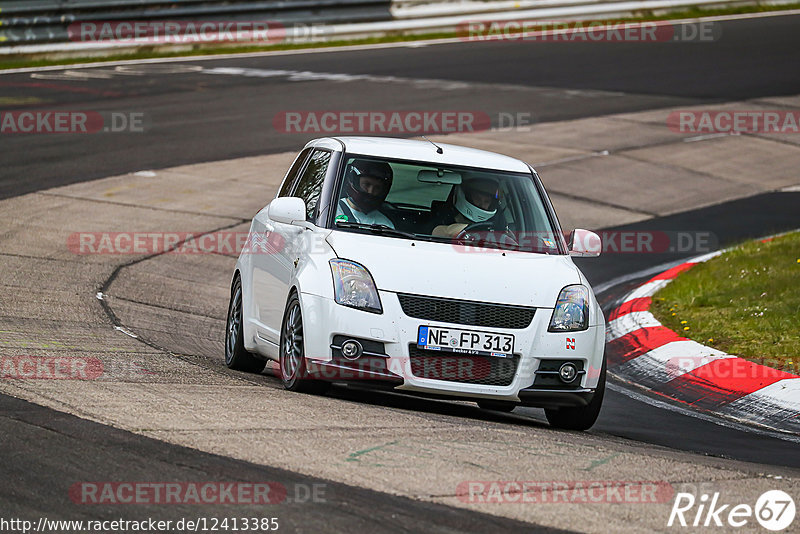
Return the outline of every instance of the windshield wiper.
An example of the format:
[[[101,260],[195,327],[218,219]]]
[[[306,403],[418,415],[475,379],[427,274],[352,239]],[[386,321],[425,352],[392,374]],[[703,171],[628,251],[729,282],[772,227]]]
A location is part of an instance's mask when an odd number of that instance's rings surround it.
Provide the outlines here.
[[[421,237],[416,234],[395,229],[383,224],[369,224],[345,221],[336,221],[334,226],[341,228],[350,228],[367,230],[380,235],[390,235],[412,239],[418,239]]]

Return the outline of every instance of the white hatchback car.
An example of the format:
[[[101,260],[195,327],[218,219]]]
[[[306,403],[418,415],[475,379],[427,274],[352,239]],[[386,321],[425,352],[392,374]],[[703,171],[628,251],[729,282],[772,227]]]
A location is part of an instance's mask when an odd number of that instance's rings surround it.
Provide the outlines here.
[[[569,257],[599,255],[599,236],[584,230],[574,230],[566,241],[537,173],[525,162],[490,152],[430,142],[386,138],[338,137],[313,140],[300,152],[285,177],[276,197],[253,218],[248,241],[238,260],[233,277],[226,332],[225,361],[230,368],[261,373],[269,359],[279,362],[281,379],[288,390],[319,390],[330,383],[345,382],[387,387],[399,392],[474,400],[481,408],[508,411],[519,405],[544,407],[548,421],[559,428],[586,429],[595,424],[605,389],[604,317],[587,280]]]

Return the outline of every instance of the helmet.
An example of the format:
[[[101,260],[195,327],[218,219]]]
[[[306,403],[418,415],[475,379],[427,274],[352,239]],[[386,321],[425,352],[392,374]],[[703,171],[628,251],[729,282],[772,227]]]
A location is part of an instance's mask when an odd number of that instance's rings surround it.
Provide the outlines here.
[[[495,180],[488,178],[473,178],[465,181],[460,185],[456,186],[455,199],[455,207],[464,217],[473,222],[483,222],[488,220],[495,216],[498,204],[498,184]],[[479,197],[482,197],[483,202],[479,202]],[[479,204],[486,207],[481,207],[475,204]]]
[[[360,159],[356,159],[351,164],[347,174],[345,187],[348,195],[358,209],[365,213],[369,213],[379,207],[385,199],[391,187],[393,178],[393,172],[391,166],[385,162]],[[382,194],[380,195],[371,194],[363,190],[361,186],[361,178],[368,177],[383,181],[386,186]]]

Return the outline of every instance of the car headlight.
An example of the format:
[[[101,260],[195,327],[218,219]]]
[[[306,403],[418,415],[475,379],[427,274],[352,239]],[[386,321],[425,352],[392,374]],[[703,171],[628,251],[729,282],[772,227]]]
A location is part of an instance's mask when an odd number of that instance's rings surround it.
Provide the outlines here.
[[[588,305],[589,299],[588,289],[582,285],[571,285],[563,288],[559,295],[553,312],[548,331],[553,332],[567,332],[584,330],[588,328],[588,319],[589,309]]]
[[[375,313],[382,313],[382,308],[379,296],[373,280],[368,270],[360,264],[351,261],[338,259],[333,259],[329,261],[333,275],[335,300],[339,304]]]

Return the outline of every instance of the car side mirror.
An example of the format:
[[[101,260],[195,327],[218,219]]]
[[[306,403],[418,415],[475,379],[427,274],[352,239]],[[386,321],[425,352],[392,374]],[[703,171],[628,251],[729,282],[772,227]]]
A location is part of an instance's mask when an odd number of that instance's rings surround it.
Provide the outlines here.
[[[280,197],[273,200],[269,205],[267,214],[270,219],[277,222],[305,227],[307,225],[306,218],[306,205],[303,199],[295,197]]]
[[[596,257],[600,255],[602,248],[601,238],[595,233],[584,229],[575,229],[570,234],[568,243],[568,247],[570,256],[581,257]]]

